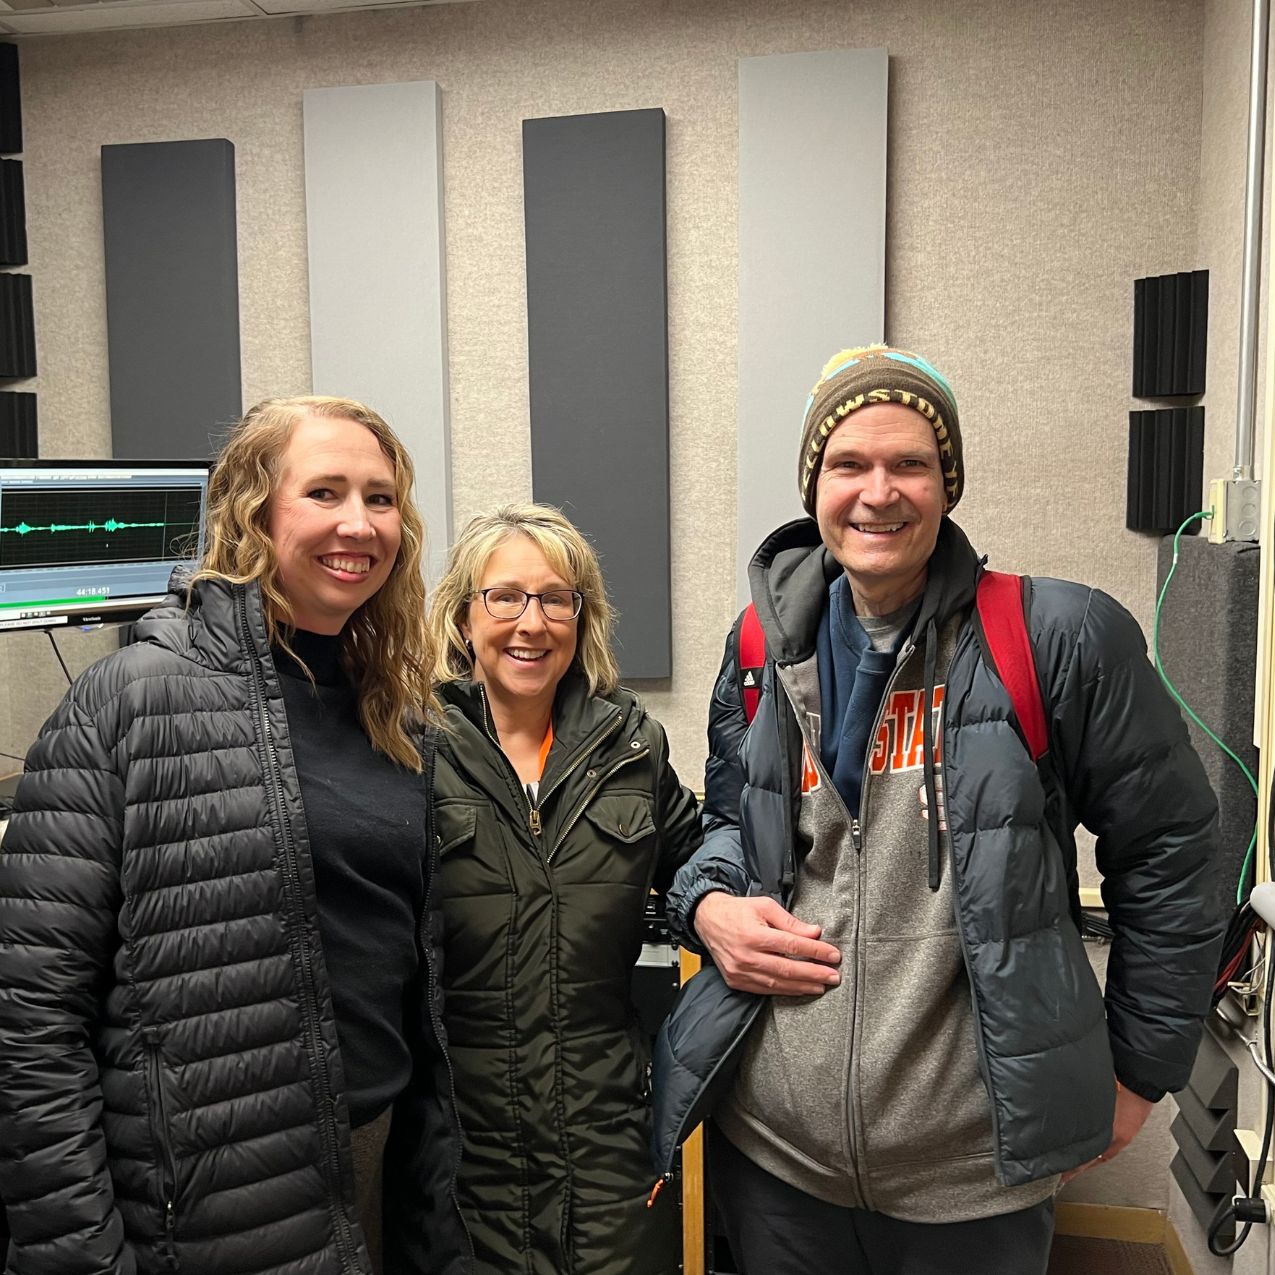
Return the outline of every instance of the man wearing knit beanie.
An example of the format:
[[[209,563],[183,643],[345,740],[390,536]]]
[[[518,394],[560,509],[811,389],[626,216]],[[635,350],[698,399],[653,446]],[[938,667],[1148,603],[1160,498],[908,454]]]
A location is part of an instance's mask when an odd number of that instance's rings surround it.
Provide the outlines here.
[[[1163,1094],[1186,1084],[1211,992],[1222,928],[1213,886],[1216,804],[1178,713],[1149,664],[1136,622],[1103,592],[1045,578],[1014,585],[990,621],[1019,635],[1015,667],[992,661],[975,601],[983,563],[950,515],[965,489],[960,420],[951,384],[922,356],[874,345],[840,352],[827,363],[806,404],[797,461],[805,517],[769,535],[749,565],[753,603],[733,629],[711,703],[703,849],[677,873],[667,911],[681,942],[712,955],[714,965],[688,984],[656,1046],[654,1146],[660,1159],[711,1110],[709,1180],[744,1275],[934,1275],[1044,1275],[1053,1233],[1053,1197],[1061,1180],[1121,1152]],[[1075,824],[1096,832],[1114,939],[1105,1005],[1077,931]],[[1049,749],[1037,764],[1004,682],[1039,680]]]

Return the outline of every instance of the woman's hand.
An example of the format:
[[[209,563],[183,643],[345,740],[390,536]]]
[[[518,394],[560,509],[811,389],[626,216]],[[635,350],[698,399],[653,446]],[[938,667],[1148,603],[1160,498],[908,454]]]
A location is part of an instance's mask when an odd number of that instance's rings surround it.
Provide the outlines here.
[[[712,891],[699,901],[694,914],[694,928],[730,987],[737,990],[786,996],[817,995],[841,981],[835,966],[842,959],[838,948],[820,941],[821,927],[800,921],[772,899],[764,897],[735,897],[722,891]]]

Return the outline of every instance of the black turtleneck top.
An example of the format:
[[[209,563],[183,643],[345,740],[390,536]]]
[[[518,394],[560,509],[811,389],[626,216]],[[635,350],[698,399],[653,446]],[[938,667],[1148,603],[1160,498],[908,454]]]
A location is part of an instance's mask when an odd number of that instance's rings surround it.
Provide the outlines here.
[[[412,996],[411,985],[418,968],[417,921],[424,907],[428,858],[424,842],[426,796],[423,779],[373,750],[358,720],[355,693],[339,664],[339,637],[296,631],[291,644],[315,677],[314,686],[284,650],[273,650],[285,702],[294,757],[301,788],[316,885],[320,928],[343,1060],[351,1125],[355,1128],[375,1118],[391,1104],[411,1079],[411,1054],[406,1038],[405,1014],[415,1014],[423,1000]]]

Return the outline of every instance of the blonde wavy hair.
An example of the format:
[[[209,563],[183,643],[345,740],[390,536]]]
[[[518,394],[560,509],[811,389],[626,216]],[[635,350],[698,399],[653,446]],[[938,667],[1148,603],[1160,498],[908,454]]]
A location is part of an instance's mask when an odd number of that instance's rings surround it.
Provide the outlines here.
[[[490,559],[499,546],[515,536],[523,535],[538,547],[552,569],[585,598],[577,624],[577,646],[573,665],[584,674],[591,694],[607,694],[619,685],[619,671],[612,644],[612,628],[616,614],[608,599],[597,553],[576,527],[556,508],[542,503],[510,504],[471,519],[451,548],[446,573],[433,592],[429,623],[435,654],[434,676],[440,682],[473,678],[474,664],[461,628]]]
[[[278,486],[281,459],[295,426],[306,417],[353,420],[371,431],[393,468],[396,503],[401,519],[401,545],[385,584],[352,615],[342,631],[341,662],[355,689],[361,726],[375,749],[408,769],[420,771],[422,758],[409,730],[442,716],[430,676],[435,652],[425,620],[426,597],[421,565],[425,542],[424,524],[412,494],[414,471],[410,456],[388,424],[373,409],[353,400],[326,395],[268,399],[251,408],[230,434],[210,476],[204,554],[191,582],[208,577],[234,584],[256,583],[260,590],[269,640],[294,654],[288,640],[295,623],[281,583],[278,556],[269,529],[271,499]]]

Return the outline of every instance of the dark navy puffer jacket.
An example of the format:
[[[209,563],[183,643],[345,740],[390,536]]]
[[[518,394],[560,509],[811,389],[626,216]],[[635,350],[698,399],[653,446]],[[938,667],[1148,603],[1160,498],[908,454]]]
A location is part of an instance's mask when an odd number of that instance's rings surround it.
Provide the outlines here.
[[[139,642],[105,658],[79,677],[32,747],[0,856],[0,1188],[13,1230],[10,1275],[111,1275],[166,1271],[200,1275],[360,1275],[371,1270],[353,1218],[353,1182],[341,1060],[320,939],[305,820],[283,703],[256,588],[203,581],[187,613],[174,596],[139,625]],[[417,1062],[413,1083],[395,1106],[385,1177],[386,1271],[398,1275],[464,1271],[463,1240],[452,1194],[459,1139],[438,1007],[433,918],[423,916],[418,989],[405,1017]]]
[[[1037,578],[1028,622],[1047,713],[1055,784],[1050,794],[1013,726],[1009,697],[984,661],[973,622],[966,620],[947,678],[942,737],[944,782],[959,925],[971,987],[980,1069],[991,1101],[998,1180],[1012,1186],[1064,1171],[1092,1159],[1109,1143],[1115,1078],[1151,1101],[1186,1085],[1209,1004],[1223,925],[1214,903],[1216,803],[1177,709],[1157,679],[1136,621],[1108,595],[1077,584]],[[749,727],[741,703],[733,644],[729,642],[711,705],[703,849],[679,872],[669,896],[668,915],[681,940],[699,951],[691,914],[704,893],[765,894],[787,903],[799,865],[792,859],[800,788],[801,736],[773,667],[810,658],[829,582],[840,569],[821,543],[815,522],[804,519],[779,529],[761,546],[750,567],[750,586],[768,646],[758,713]],[[760,1005],[760,998],[729,989],[714,968],[688,982],[656,1046],[654,1156],[660,1169],[730,1081],[734,1063]],[[980,563],[960,529],[944,518],[914,632],[959,613],[971,615]],[[1103,1000],[1079,938],[1076,853],[1072,832],[1079,822],[1095,834],[1104,901],[1115,931]]]

